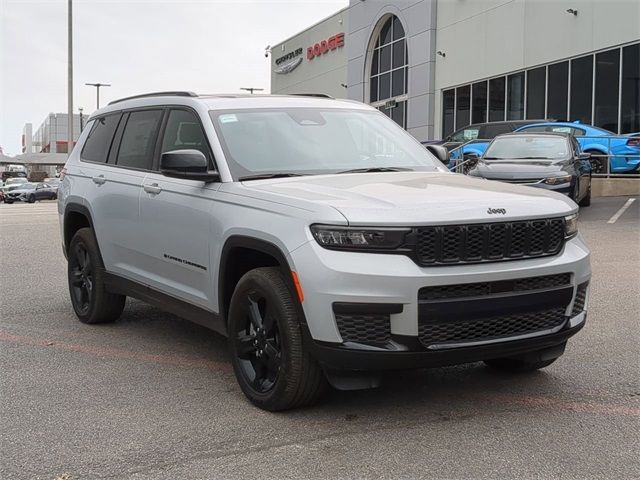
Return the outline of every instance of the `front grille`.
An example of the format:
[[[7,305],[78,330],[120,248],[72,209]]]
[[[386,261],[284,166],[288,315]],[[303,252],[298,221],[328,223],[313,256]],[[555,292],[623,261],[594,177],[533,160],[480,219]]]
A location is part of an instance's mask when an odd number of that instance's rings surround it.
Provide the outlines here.
[[[566,321],[565,308],[558,307],[553,309],[529,313],[523,313],[501,316],[496,316],[468,321],[455,321],[444,323],[433,323],[421,322],[419,326],[419,340],[426,347],[433,345],[452,344],[464,342],[478,342],[535,333],[559,327]]]
[[[534,184],[538,183],[544,179],[542,178],[533,178],[529,179],[501,179],[499,180],[507,183],[518,184]]]
[[[571,280],[571,273],[532,277],[503,281],[485,282],[424,287],[419,290],[418,299],[423,301],[475,297],[511,292],[520,292],[564,286],[569,285]]]
[[[586,300],[588,283],[589,282],[585,282],[577,287],[577,291],[572,310],[571,316],[573,317],[581,313],[584,309]]]
[[[391,339],[390,323],[390,314],[335,314],[337,325],[343,341],[348,342],[383,344],[387,342]]]
[[[564,244],[565,223],[562,218],[514,222],[507,222],[483,224],[419,227],[417,231],[416,261],[419,265],[426,266],[484,262],[547,256],[559,253]]]

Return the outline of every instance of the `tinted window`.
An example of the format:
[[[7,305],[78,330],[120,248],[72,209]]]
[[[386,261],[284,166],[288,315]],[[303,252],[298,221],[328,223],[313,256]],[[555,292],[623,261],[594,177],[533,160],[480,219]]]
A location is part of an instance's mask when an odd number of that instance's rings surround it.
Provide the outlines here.
[[[472,116],[471,123],[481,123],[486,121],[487,109],[487,81],[473,84],[472,87]]]
[[[477,139],[479,136],[479,127],[475,126],[472,126],[456,132],[451,136],[451,141],[458,142],[465,142],[471,140]]]
[[[120,145],[117,158],[117,165],[141,169],[151,169],[156,137],[158,128],[162,115],[162,111],[158,110],[150,110],[146,111],[137,111],[130,114],[125,127]]]
[[[192,112],[184,110],[172,110],[169,115],[165,130],[162,144],[161,153],[177,150],[188,149],[193,149],[201,151],[209,160],[210,157],[209,150],[204,132],[197,116]]]
[[[460,128],[469,124],[470,122],[470,87],[468,84],[467,86],[456,88],[457,97],[456,118],[456,128]]]
[[[120,114],[116,114],[96,119],[82,150],[81,155],[82,159],[97,162],[106,162],[114,134],[121,116]]]
[[[621,133],[628,133],[640,131],[640,44],[636,44],[623,48],[622,84]]]
[[[507,119],[512,120],[524,119],[524,72],[508,76],[508,100]]]
[[[547,109],[547,117],[558,120],[567,120],[568,87],[568,76],[569,66],[568,61],[548,66]]]
[[[618,105],[619,83],[620,53],[619,49],[609,51],[597,54],[596,59],[595,100],[594,125],[614,132],[618,132]]]
[[[545,95],[546,73],[546,68],[544,67],[543,67],[527,71],[527,118],[544,118],[545,112]]]
[[[443,110],[442,108],[443,116],[443,138],[450,134],[454,129],[454,119],[455,97],[455,90],[451,89],[443,92]]]
[[[592,76],[593,66],[593,56],[588,56],[577,59],[571,61],[571,99],[570,116],[569,120],[574,121],[579,120],[580,122],[590,124],[592,111],[592,88],[593,80]]]
[[[489,81],[489,121],[500,121],[505,119],[505,77],[500,77]]]
[[[482,138],[487,139],[492,139],[499,134],[508,133],[514,130],[508,123],[501,123],[499,124],[489,124],[484,127],[483,131]]]

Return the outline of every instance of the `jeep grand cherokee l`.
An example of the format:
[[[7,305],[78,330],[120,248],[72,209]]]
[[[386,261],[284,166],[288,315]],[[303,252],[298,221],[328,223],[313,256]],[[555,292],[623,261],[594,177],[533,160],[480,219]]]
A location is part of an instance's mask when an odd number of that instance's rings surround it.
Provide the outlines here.
[[[585,325],[590,270],[589,253],[577,230],[577,204],[561,194],[451,174],[440,161],[447,157],[443,147],[430,146],[435,155],[376,109],[356,102],[300,96],[198,96],[188,91],[145,95],[117,101],[93,114],[68,160],[59,189],[58,209],[72,305],[78,318],[85,323],[111,322],[120,316],[127,296],[139,298],[226,335],[237,380],[246,396],[261,409],[280,410],[313,403],[329,384],[341,389],[375,387],[385,370],[424,367],[482,361],[498,369],[519,372],[546,367],[563,353],[567,340]]]

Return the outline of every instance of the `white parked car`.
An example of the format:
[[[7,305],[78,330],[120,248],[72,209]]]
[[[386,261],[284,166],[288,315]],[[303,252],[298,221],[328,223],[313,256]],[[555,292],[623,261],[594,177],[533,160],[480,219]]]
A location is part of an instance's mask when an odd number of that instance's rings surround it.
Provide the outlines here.
[[[448,155],[441,146],[427,149],[375,108],[351,101],[299,96],[196,95],[185,91],[145,95],[117,101],[93,114],[68,161],[58,193],[61,232],[68,261],[68,280],[72,304],[79,319],[89,324],[117,320],[128,296],[136,297],[227,335],[235,374],[245,395],[262,409],[281,410],[314,402],[329,384],[342,389],[376,387],[384,370],[424,367],[483,361],[495,368],[518,372],[546,367],[563,354],[567,340],[585,324],[590,271],[589,252],[577,231],[577,205],[562,194],[450,174],[442,163]]]

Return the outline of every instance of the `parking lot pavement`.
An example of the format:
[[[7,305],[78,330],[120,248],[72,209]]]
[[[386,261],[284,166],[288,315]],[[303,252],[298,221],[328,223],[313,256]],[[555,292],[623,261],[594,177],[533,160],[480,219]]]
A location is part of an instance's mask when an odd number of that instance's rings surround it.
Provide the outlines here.
[[[592,207],[581,210],[580,230],[593,251],[592,295],[587,326],[571,340],[563,358],[542,372],[516,377],[495,373],[478,364],[394,374],[377,391],[335,392],[320,406],[279,414],[266,413],[248,405],[235,381],[228,362],[225,341],[220,336],[136,301],[129,302],[121,320],[111,325],[89,326],[79,323],[73,315],[66,290],[65,263],[60,246],[55,203],[0,205],[0,478],[112,478],[116,479],[303,478],[638,478],[640,474],[640,247],[640,198],[630,204],[614,222],[608,223],[629,199],[620,197],[594,200]]]

